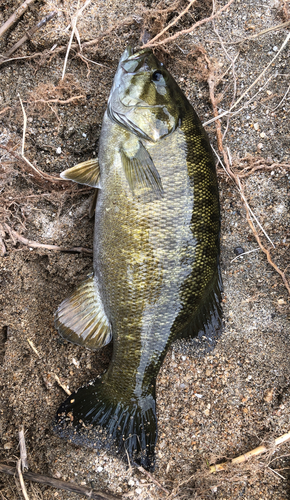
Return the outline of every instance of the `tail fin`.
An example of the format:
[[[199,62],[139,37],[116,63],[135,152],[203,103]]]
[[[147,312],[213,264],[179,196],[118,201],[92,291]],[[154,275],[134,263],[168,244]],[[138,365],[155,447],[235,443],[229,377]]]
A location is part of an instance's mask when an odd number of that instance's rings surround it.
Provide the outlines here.
[[[129,397],[127,401],[111,395],[111,388],[106,383],[102,383],[101,379],[98,379],[72,394],[60,407],[56,415],[55,432],[60,436],[78,445],[96,448],[104,448],[113,454],[121,454],[123,459],[129,458],[149,470],[154,470],[155,460],[155,446],[157,438],[157,423],[155,409],[155,386],[151,393],[143,399],[133,400]]]

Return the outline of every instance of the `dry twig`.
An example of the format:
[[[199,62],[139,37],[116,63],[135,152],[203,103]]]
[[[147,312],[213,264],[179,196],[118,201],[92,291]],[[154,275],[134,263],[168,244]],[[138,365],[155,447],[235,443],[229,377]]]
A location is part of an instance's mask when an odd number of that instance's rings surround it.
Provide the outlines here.
[[[190,33],[196,29],[198,27],[206,23],[211,21],[216,18],[232,4],[234,0],[229,0],[229,2],[225,5],[218,11],[207,18],[205,18],[197,22],[192,26],[190,28],[179,31],[173,35],[161,41],[152,43],[152,40],[142,46],[142,48],[151,47],[155,47],[169,43],[173,42],[175,40],[181,36]]]
[[[22,16],[28,8],[35,0],[26,0],[22,5],[18,7],[18,8],[12,16],[4,23],[0,29],[0,38],[4,35],[7,30]]]
[[[22,475],[25,480],[47,485],[55,488],[64,490],[84,496],[92,500],[117,500],[121,497],[106,493],[102,492],[98,492],[86,487],[80,486],[76,484],[59,480],[54,478],[30,472],[27,472]],[[0,464],[0,472],[10,475],[14,476],[16,472],[15,468],[4,464]]]
[[[165,492],[168,496],[170,492],[159,483],[150,472],[146,471],[142,466],[139,466],[138,469],[143,474],[150,478],[154,484],[155,484],[164,492]]]
[[[267,448],[266,446],[259,446],[259,447],[231,460],[230,462],[225,462],[221,464],[210,466],[210,473],[217,472],[227,469],[229,465],[239,464],[245,462],[252,457],[271,451],[271,448]],[[275,447],[286,442],[290,440],[290,432],[289,432],[274,440],[274,445]]]
[[[69,396],[72,394],[68,387],[63,384],[62,383],[59,378],[55,373],[54,376],[54,377],[59,386],[63,389],[65,393]]]
[[[2,144],[0,144],[0,149],[5,149],[8,153],[27,165],[28,166],[37,174],[37,176],[47,181],[53,182],[58,181],[56,182],[66,183],[63,185],[68,185],[68,181],[65,181],[59,177],[52,176],[42,171],[42,172],[32,165],[28,159],[21,155],[21,156],[11,149],[6,146]],[[34,174],[30,174],[28,175],[32,175]]]
[[[241,157],[240,162],[247,161],[250,165],[247,167],[243,168],[243,170],[238,172],[239,179],[244,178],[245,178],[253,174],[254,172],[259,171],[269,170],[273,171],[276,168],[290,170],[290,164],[286,163],[273,163],[269,161],[263,158],[258,159],[256,157],[254,161],[252,157],[245,157],[247,158],[242,158]]]
[[[66,252],[71,253],[81,253],[92,254],[94,250],[86,248],[82,247],[63,247],[55,245],[42,244],[32,240],[28,240],[12,229],[6,224],[4,224],[4,229],[13,237],[20,242],[32,248],[41,248],[50,250]]]
[[[24,36],[14,45],[6,52],[4,56],[5,58],[9,58],[20,46],[28,40],[30,40],[33,35],[33,34],[55,17],[57,13],[58,12],[54,11],[49,14],[39,22],[36,25],[26,32]]]
[[[187,7],[167,26],[158,34],[146,44],[142,47],[149,46],[148,44],[150,44],[150,46],[157,40],[167,31],[179,21],[181,17],[182,17],[187,13],[190,8],[196,1],[197,0],[191,0]]]

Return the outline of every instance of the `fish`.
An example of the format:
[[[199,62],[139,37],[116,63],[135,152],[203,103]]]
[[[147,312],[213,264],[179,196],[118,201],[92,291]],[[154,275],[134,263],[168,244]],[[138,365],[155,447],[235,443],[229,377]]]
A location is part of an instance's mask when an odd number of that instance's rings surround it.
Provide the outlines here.
[[[149,48],[134,51],[128,46],[121,57],[114,79],[102,125],[97,158],[83,162],[63,172],[62,178],[90,186],[98,189],[95,213],[93,271],[59,307],[55,316],[55,326],[64,339],[92,350],[99,349],[113,340],[113,355],[107,371],[75,392],[62,403],[56,414],[55,431],[58,435],[78,445],[102,449],[143,466],[146,470],[154,470],[156,459],[155,449],[157,437],[156,396],[156,378],[168,349],[176,339],[205,336],[209,341],[222,330],[222,310],[221,305],[222,283],[219,260],[220,252],[220,210],[217,178],[213,153],[206,133],[195,111],[172,76]]]

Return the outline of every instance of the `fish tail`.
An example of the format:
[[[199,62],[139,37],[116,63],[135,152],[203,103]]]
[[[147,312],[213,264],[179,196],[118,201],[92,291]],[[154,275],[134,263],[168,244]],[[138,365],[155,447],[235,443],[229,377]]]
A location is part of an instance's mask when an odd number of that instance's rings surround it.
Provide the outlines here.
[[[153,390],[147,396],[137,399],[128,397],[128,401],[123,401],[113,394],[110,384],[98,379],[91,384],[81,388],[70,396],[60,407],[57,412],[54,430],[59,436],[77,445],[101,449],[106,449],[111,453],[120,455],[125,459],[129,459],[149,470],[154,470],[155,460],[155,446],[157,438],[157,423],[155,407],[155,386],[151,386]]]

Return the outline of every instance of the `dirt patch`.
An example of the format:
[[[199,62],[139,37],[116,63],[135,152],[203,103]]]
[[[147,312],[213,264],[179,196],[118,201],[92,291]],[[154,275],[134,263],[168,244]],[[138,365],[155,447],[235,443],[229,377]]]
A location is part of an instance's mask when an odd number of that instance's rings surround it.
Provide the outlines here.
[[[166,493],[149,477],[101,451],[97,452],[72,446],[53,435],[52,424],[57,407],[67,397],[54,375],[72,391],[104,371],[110,359],[111,346],[96,353],[60,341],[54,328],[53,315],[60,302],[92,271],[92,256],[84,252],[58,252],[22,244],[12,231],[41,244],[92,249],[93,221],[88,214],[94,190],[51,179],[65,169],[96,155],[102,119],[118,60],[126,45],[136,46],[158,34],[187,7],[188,2],[96,2],[92,0],[77,23],[82,52],[75,37],[68,59],[65,79],[61,80],[65,56],[71,32],[71,18],[76,12],[77,2],[52,0],[36,2],[0,40],[0,53],[4,54],[33,26],[54,9],[58,15],[17,50],[7,62],[0,58],[0,199],[2,256],[0,260],[0,460],[13,465],[18,455],[18,429],[24,424],[30,470],[36,472],[132,498],[155,499],[166,497]],[[175,344],[167,356],[159,374],[157,389],[159,432],[155,478],[175,498],[262,499],[285,499],[290,496],[289,469],[289,444],[269,455],[225,472],[209,474],[208,465],[243,454],[265,441],[270,446],[274,438],[290,431],[289,366],[290,339],[289,316],[289,295],[281,277],[268,263],[247,222],[243,202],[233,182],[219,164],[218,168],[222,214],[222,269],[225,292],[224,304],[225,331],[214,350],[206,355],[195,341]],[[231,108],[269,64],[268,70],[233,109],[235,113],[222,117],[223,144],[234,172],[240,174],[248,204],[273,243],[275,249],[255,222],[264,246],[270,249],[273,261],[289,277],[289,198],[290,194],[289,113],[289,40],[285,42],[289,27],[271,28],[289,20],[289,7],[285,1],[236,1],[215,20],[156,49],[204,122],[210,121],[213,115],[208,83],[209,59],[216,76],[215,94],[220,114]],[[211,4],[198,1],[198,8],[193,7],[158,40],[190,28],[195,22],[211,15]],[[81,496],[44,486],[27,484],[30,499],[73,499]],[[7,500],[21,497],[16,479],[0,475],[0,493]],[[23,117],[19,94],[27,115],[25,156],[45,177],[14,156],[22,153]],[[0,26],[4,23],[20,4],[14,0],[0,5]],[[216,150],[216,128],[213,122],[205,127]],[[237,246],[249,253],[237,258]]]

